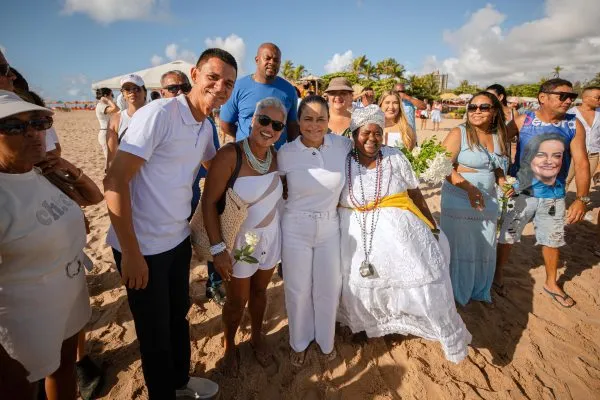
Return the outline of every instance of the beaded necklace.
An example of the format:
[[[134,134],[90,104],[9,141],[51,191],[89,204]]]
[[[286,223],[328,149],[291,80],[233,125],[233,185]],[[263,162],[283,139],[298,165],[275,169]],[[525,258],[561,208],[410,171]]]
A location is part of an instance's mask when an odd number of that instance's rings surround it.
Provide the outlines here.
[[[243,140],[243,149],[249,166],[257,172],[262,175],[266,174],[269,170],[271,165],[272,159],[272,153],[270,149],[268,149],[267,154],[265,160],[261,160],[254,155],[251,150],[248,142],[248,138]]]
[[[373,247],[372,243],[380,212],[381,192],[383,171],[382,162],[382,153],[378,152],[376,159],[376,182],[374,190],[373,204],[369,206],[369,200],[365,194],[361,171],[362,166],[359,161],[358,154],[355,148],[347,157],[347,165],[348,187],[350,200],[354,208],[358,211],[355,215],[359,224],[361,231],[362,244],[365,258],[360,267],[359,271],[362,277],[366,277],[374,275],[374,267],[369,260]],[[361,202],[356,198],[353,191],[352,176],[352,160],[356,161],[360,186]],[[372,214],[371,219],[370,230],[367,231],[368,222],[370,213]]]

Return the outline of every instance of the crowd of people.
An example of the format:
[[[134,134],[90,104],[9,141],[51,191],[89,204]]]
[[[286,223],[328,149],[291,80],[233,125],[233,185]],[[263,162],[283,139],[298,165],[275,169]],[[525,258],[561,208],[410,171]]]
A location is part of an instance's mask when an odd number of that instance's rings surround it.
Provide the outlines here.
[[[225,343],[223,371],[237,377],[243,367],[235,338],[247,305],[251,323],[250,344],[257,362],[265,368],[277,361],[262,332],[269,282],[280,264],[289,327],[290,363],[298,369],[304,365],[308,347],[315,341],[324,363],[338,358],[335,345],[336,323],[360,337],[372,338],[392,334],[412,335],[439,342],[448,361],[458,363],[465,358],[472,338],[456,309],[473,301],[492,303],[494,294],[507,296],[502,271],[526,224],[532,220],[547,272],[543,289],[560,307],[571,308],[576,303],[556,281],[565,224],[581,221],[588,210],[591,178],[597,168],[600,145],[600,87],[585,88],[581,107],[572,107],[577,96],[570,81],[554,78],[539,86],[539,110],[520,114],[509,103],[505,89],[496,83],[469,100],[466,121],[449,132],[442,143],[454,167],[441,187],[441,217],[436,222],[419,188],[419,178],[399,147],[417,147],[416,117],[431,116],[436,131],[441,121],[441,104],[429,104],[408,95],[400,83],[376,99],[372,88],[363,88],[357,97],[347,78],[332,78],[323,95],[309,94],[300,101],[293,85],[278,76],[282,53],[274,43],[264,43],[257,49],[255,72],[239,79],[235,57],[222,49],[205,49],[188,76],[180,71],[168,71],[161,79],[160,98],[146,103],[148,92],[141,77],[127,74],[121,81],[122,106],[105,87],[97,91],[98,140],[107,164],[103,192],[81,169],[62,158],[50,111],[30,93],[16,90],[16,75],[0,52],[0,245],[0,394],[5,398],[35,399],[41,387],[47,399],[76,399],[77,389],[84,399],[92,398],[101,384],[101,371],[94,369],[85,353],[85,326],[91,314],[85,276],[90,261],[85,254],[86,223],[82,208],[105,200],[111,224],[106,239],[125,288],[139,343],[143,375],[150,399],[211,398],[219,392],[218,383],[190,375],[189,284],[193,233],[189,223],[194,213],[201,214],[210,245],[206,294],[221,306]],[[233,190],[246,211],[232,246],[226,246],[223,208]],[[573,178],[576,185],[576,199],[567,207],[565,195]],[[500,218],[499,196],[515,205]],[[232,140],[220,148],[218,129]],[[218,127],[211,115],[220,108]],[[252,250],[250,256],[240,257],[243,248]],[[199,181],[206,178],[202,194]]]

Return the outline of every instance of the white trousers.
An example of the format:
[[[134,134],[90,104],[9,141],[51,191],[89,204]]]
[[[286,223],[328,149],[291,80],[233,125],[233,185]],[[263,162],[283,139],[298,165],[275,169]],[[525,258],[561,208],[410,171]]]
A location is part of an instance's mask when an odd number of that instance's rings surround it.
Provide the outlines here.
[[[104,156],[104,157],[106,161],[108,151],[107,142],[107,130],[102,128],[99,132],[98,137],[98,141],[101,146]]]
[[[339,218],[336,211],[327,213],[295,212],[286,210],[282,219],[282,260],[286,308],[289,322],[290,344],[295,352],[303,352],[314,339],[323,353],[328,354],[333,351],[336,316],[341,292],[342,280],[341,274]]]

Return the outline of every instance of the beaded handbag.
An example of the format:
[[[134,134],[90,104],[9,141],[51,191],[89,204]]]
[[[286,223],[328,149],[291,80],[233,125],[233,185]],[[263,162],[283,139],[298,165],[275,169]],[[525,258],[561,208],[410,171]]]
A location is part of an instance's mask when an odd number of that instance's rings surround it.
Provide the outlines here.
[[[228,250],[231,252],[234,246],[236,237],[240,229],[248,214],[248,206],[232,188],[240,171],[242,158],[240,149],[238,144],[234,144],[236,151],[236,166],[232,175],[228,181],[225,192],[217,204],[217,210],[220,215],[219,217],[222,237]],[[212,256],[210,253],[210,242],[204,224],[200,201],[190,222],[191,234],[191,240],[192,246],[196,255],[200,261],[212,261]]]

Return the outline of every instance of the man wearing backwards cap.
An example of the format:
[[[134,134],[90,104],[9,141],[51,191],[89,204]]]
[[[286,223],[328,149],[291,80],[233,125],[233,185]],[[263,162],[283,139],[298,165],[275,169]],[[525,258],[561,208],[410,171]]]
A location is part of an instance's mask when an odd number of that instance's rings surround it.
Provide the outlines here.
[[[107,130],[107,145],[108,149],[107,156],[107,169],[117,153],[118,144],[128,128],[131,118],[135,112],[146,104],[147,91],[143,79],[139,76],[135,74],[129,74],[122,78],[120,82],[121,89],[121,93],[126,101],[127,107],[118,113],[113,114],[109,123]]]
[[[170,99],[160,99],[147,104],[134,114],[104,181],[105,197],[112,225],[107,236],[107,243],[112,247],[116,264],[126,288],[140,346],[143,373],[150,400],[174,399],[178,397],[210,398],[218,394],[218,385],[206,379],[189,377],[191,349],[187,315],[190,306],[189,289],[189,273],[191,257],[190,229],[187,219],[191,212],[192,184],[202,162],[207,168],[216,152],[212,140],[212,128],[206,119],[213,109],[223,105],[231,95],[237,75],[237,64],[232,55],[222,49],[209,49],[204,51],[190,73],[194,85],[190,92]],[[129,82],[138,85],[134,79]]]

